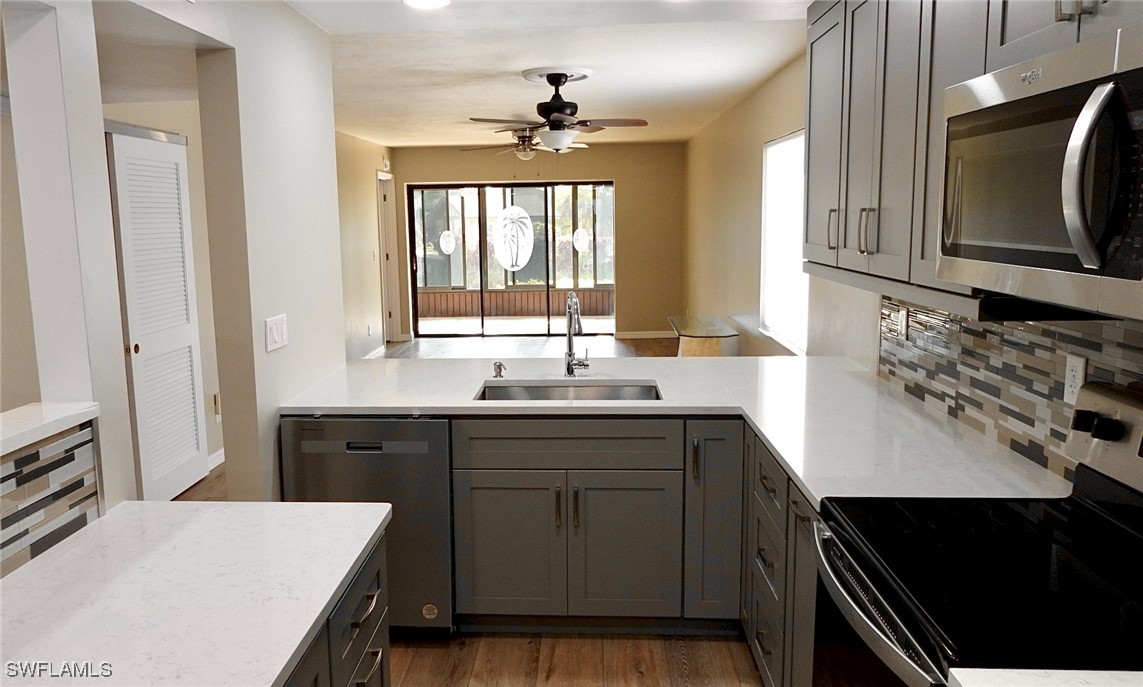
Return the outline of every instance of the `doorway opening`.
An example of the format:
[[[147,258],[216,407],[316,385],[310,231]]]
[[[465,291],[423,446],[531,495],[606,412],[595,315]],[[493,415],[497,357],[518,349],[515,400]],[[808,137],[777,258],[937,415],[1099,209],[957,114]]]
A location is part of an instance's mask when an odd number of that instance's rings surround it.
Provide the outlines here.
[[[411,272],[414,276],[413,323],[415,336],[457,336],[556,335],[565,333],[564,304],[569,290],[577,292],[585,334],[614,334],[615,237],[613,182],[567,182],[472,185],[408,186],[409,229]]]

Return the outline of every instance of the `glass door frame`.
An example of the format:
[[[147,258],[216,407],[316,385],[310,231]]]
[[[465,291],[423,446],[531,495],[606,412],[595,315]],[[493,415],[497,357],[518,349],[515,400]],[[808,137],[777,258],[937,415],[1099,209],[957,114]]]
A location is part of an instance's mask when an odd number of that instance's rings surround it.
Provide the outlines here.
[[[559,181],[440,183],[406,183],[406,210],[409,270],[409,277],[412,294],[410,311],[412,319],[411,327],[414,338],[474,337],[481,336],[552,336],[552,311],[551,296],[556,257],[553,190],[556,186],[570,186],[574,189],[579,186],[593,186],[606,185],[614,188],[614,180],[557,180]],[[479,307],[480,313],[480,333],[468,334],[421,334],[417,291],[418,287],[417,248],[416,227],[414,213],[414,195],[416,191],[434,190],[449,191],[475,188],[478,199],[478,251],[480,263]],[[504,189],[527,188],[539,188],[544,190],[545,232],[547,249],[545,258],[545,281],[544,285],[546,333],[530,334],[487,334],[484,296],[488,293],[488,229],[485,193],[487,188]],[[573,268],[578,279],[577,255],[573,247]],[[573,203],[573,222],[578,221],[576,208]],[[596,228],[593,227],[593,251]],[[593,274],[599,269],[596,264],[593,268]],[[504,292],[511,288],[506,284]]]

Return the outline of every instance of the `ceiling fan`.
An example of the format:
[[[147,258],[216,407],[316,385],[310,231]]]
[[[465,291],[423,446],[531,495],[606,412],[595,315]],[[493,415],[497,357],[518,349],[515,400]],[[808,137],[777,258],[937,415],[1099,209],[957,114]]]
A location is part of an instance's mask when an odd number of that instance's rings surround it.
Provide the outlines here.
[[[537,151],[543,151],[557,153],[566,153],[575,148],[585,149],[589,147],[585,144],[579,143],[571,143],[565,149],[557,150],[547,147],[538,139],[537,128],[527,127],[515,129],[502,129],[495,133],[501,133],[507,131],[512,132],[514,143],[489,146],[484,146],[460,149],[464,152],[497,149],[504,149],[496,155],[514,152],[517,158],[524,161],[532,159]]]
[[[537,82],[543,80],[554,88],[554,93],[548,101],[538,103],[535,110],[542,121],[487,118],[469,118],[474,122],[512,125],[512,129],[503,129],[499,131],[532,130],[544,146],[560,152],[572,146],[572,142],[579,133],[592,133],[611,127],[647,126],[647,121],[642,119],[577,119],[578,104],[564,99],[560,92],[560,88],[573,81],[583,80],[591,74],[587,69],[552,67],[526,70],[523,75],[526,80]]]

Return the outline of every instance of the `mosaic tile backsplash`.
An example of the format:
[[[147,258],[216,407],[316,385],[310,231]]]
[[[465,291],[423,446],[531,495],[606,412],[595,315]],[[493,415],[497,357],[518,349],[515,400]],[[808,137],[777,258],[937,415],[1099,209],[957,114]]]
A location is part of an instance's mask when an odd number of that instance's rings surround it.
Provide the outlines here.
[[[1066,354],[1073,353],[1088,358],[1087,380],[1143,388],[1143,322],[1119,321],[983,323],[883,297],[881,310],[879,375],[899,387],[934,414],[951,416],[1054,472],[1071,479],[1076,463],[1064,455],[1064,446],[1073,408],[1063,401]]]
[[[95,465],[94,426],[88,422],[0,457],[0,576],[5,575],[42,553],[98,517],[98,501]]]

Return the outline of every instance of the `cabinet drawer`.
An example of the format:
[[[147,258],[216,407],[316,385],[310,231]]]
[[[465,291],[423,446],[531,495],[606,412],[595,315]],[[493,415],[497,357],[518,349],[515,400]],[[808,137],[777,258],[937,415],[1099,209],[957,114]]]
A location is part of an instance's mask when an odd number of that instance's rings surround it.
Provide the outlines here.
[[[756,512],[753,537],[749,551],[753,567],[760,571],[776,606],[777,612],[781,617],[783,607],[781,600],[785,599],[786,565],[786,542],[784,536],[780,537],[774,532],[768,521],[768,516],[762,512],[756,498]]]
[[[389,620],[386,613],[378,625],[369,641],[365,652],[353,672],[347,687],[384,687],[389,684],[388,676],[389,668]]]
[[[781,686],[783,674],[784,646],[784,636],[781,630],[783,620],[780,611],[775,605],[759,567],[755,565],[752,569],[753,582],[752,586],[754,590],[752,602],[754,621],[752,625],[752,635],[749,640],[752,652],[763,675],[764,684],[770,686]]]
[[[684,467],[684,421],[672,419],[584,419],[529,420],[525,419],[503,420],[465,419],[453,421],[453,468],[480,469],[645,469],[678,470]]]
[[[344,686],[349,682],[368,645],[388,606],[388,591],[386,582],[386,543],[384,535],[354,579],[329,618],[330,658],[332,684],[336,687]]]
[[[785,528],[788,491],[788,483],[786,474],[759,438],[756,444],[755,452],[754,481],[753,487],[755,495],[759,498],[770,517],[777,531],[784,532]]]

